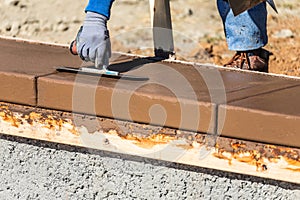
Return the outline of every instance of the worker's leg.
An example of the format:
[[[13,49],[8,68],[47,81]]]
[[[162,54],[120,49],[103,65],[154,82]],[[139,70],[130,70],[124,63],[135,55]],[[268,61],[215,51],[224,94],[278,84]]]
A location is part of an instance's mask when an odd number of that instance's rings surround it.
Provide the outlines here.
[[[267,44],[268,40],[266,22],[267,24],[267,17],[266,2],[262,3],[244,12],[237,16],[234,16],[232,11],[227,0],[217,0],[218,9],[223,22],[226,39],[229,49],[237,52],[232,59],[226,64],[224,66],[239,68],[258,71],[268,72],[269,52],[261,48]]]
[[[228,46],[230,50],[240,51],[251,50],[257,49],[266,45],[268,41],[266,25],[267,21],[267,16],[266,3],[261,3],[249,10],[244,12],[237,16],[234,16],[227,0],[217,0],[218,9],[224,25],[224,29]]]

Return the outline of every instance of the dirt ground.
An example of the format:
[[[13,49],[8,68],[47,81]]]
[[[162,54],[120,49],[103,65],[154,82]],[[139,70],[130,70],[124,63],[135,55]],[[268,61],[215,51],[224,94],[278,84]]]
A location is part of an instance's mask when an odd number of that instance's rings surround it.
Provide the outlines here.
[[[69,44],[75,36],[84,18],[84,9],[88,1],[58,0],[49,0],[45,1],[35,0],[0,0],[1,21],[0,26],[0,35],[9,36],[42,41],[47,42]],[[172,17],[177,58],[183,60],[193,61],[203,63],[213,63],[221,65],[230,59],[234,52],[228,51],[224,37],[222,24],[216,8],[216,1],[212,0],[171,0]],[[274,54],[270,60],[270,72],[296,76],[300,76],[300,67],[299,63],[300,47],[300,16],[300,1],[296,0],[277,0],[278,15],[269,7],[268,26],[269,44],[265,47]],[[148,0],[116,0],[112,9],[112,14],[109,25],[112,41],[112,47],[114,51],[136,53],[142,55],[152,55],[153,48],[150,25],[150,17]]]

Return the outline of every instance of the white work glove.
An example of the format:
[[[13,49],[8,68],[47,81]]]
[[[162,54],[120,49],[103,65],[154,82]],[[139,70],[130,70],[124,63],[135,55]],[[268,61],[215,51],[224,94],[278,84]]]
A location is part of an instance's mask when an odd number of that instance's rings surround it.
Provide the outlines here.
[[[111,56],[111,45],[109,36],[109,32],[107,29],[107,17],[97,13],[91,12],[87,12],[83,25],[78,33],[76,40],[76,44],[77,52],[83,61],[90,61],[95,63],[95,67],[100,68],[107,67],[109,64],[109,59]]]

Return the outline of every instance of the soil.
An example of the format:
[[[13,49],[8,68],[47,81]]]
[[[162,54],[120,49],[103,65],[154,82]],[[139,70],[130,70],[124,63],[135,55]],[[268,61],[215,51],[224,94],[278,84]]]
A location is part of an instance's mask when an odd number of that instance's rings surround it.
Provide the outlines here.
[[[1,21],[0,28],[0,35],[41,41],[55,43],[69,44],[74,38],[84,18],[84,11],[87,1],[83,1],[63,0],[65,1],[53,0],[44,1],[36,0],[0,0]],[[234,52],[228,50],[224,36],[222,23],[217,11],[216,2],[211,0],[189,0],[183,1],[175,0],[171,0],[172,18],[174,32],[174,36],[177,58],[181,60],[193,61],[203,63],[213,63],[221,66],[233,56]],[[278,15],[268,6],[269,13],[268,18],[268,27],[269,43],[265,48],[273,53],[270,59],[270,72],[273,73],[296,76],[300,76],[299,56],[300,52],[300,11],[299,7],[300,3],[298,0],[282,0],[276,2],[279,13]],[[112,15],[108,25],[111,33],[113,51],[117,51],[133,53],[144,55],[152,55],[153,49],[149,8],[149,4],[147,0],[116,0],[112,9]]]

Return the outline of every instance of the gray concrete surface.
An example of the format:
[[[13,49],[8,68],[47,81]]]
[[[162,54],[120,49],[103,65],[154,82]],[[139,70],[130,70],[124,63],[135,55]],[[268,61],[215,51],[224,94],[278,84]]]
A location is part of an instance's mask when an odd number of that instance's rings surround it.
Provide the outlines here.
[[[290,200],[300,199],[300,185],[229,173],[158,161],[136,157],[91,150],[87,149],[38,141],[15,137],[0,135],[0,199],[84,199],[254,199],[292,199]]]

